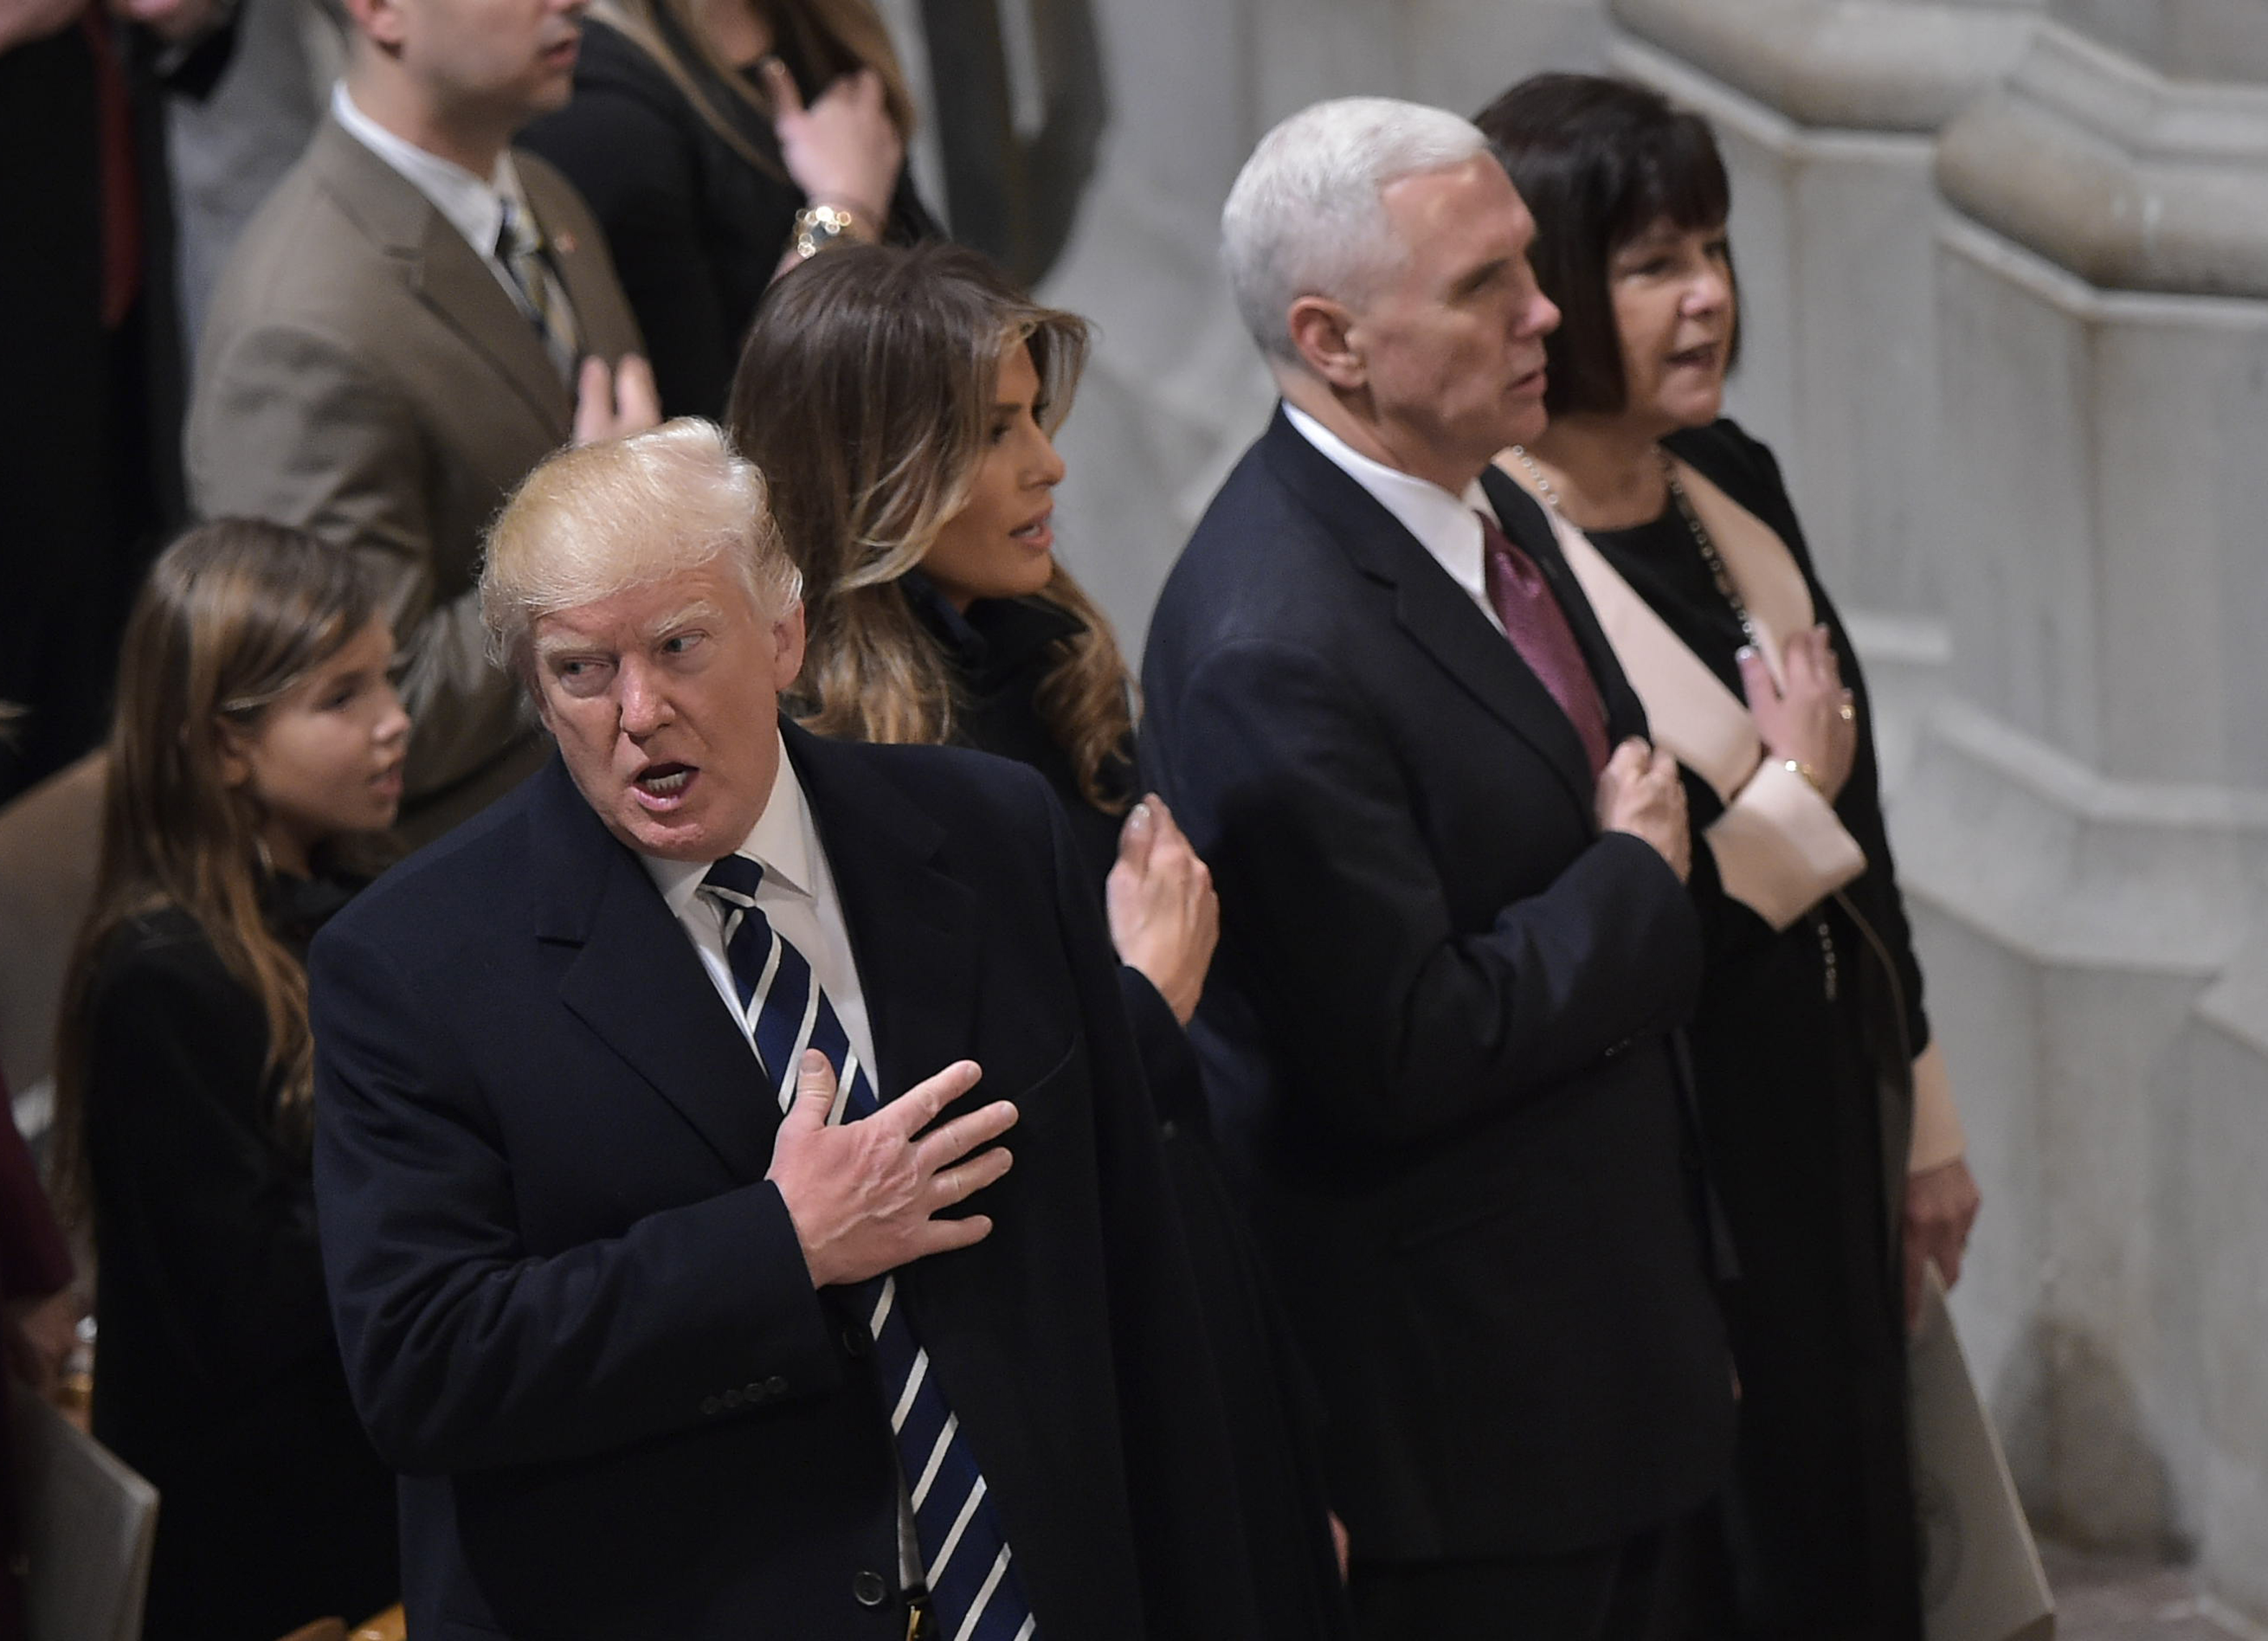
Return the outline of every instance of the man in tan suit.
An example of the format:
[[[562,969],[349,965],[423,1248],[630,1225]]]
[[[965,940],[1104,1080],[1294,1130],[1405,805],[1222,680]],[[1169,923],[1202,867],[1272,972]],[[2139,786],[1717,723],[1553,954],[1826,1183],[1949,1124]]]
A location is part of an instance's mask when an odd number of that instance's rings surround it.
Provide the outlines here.
[[[540,750],[509,679],[488,663],[475,591],[482,532],[509,491],[546,454],[564,443],[637,430],[658,420],[650,374],[600,230],[569,184],[541,161],[509,147],[518,129],[569,98],[584,0],[346,0],[354,26],[348,72],[306,151],[249,224],[217,288],[196,372],[187,444],[192,504],[200,515],[265,517],[307,528],[381,567],[405,666],[402,692],[416,718],[401,824],[421,843],[477,810],[537,766]]]

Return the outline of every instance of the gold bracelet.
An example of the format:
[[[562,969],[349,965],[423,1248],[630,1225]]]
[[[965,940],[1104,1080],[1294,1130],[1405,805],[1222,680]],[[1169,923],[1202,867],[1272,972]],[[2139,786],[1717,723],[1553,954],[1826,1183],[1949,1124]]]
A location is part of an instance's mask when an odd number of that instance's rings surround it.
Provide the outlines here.
[[[827,248],[859,240],[857,218],[848,210],[821,202],[814,202],[795,213],[793,249],[799,259],[807,260]]]
[[[1787,759],[1783,762],[1782,768],[1800,776],[1824,800],[1826,797],[1822,784],[1815,770],[1808,764],[1794,759]]]

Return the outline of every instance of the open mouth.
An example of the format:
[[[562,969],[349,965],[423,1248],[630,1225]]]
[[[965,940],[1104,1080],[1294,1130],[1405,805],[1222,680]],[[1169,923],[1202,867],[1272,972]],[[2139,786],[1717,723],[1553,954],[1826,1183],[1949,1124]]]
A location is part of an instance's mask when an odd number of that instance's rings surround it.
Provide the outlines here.
[[[1668,356],[1668,364],[1675,368],[1715,369],[1724,356],[1721,343],[1712,342],[1678,351]]]
[[[1039,550],[1045,550],[1052,546],[1052,509],[1009,533],[1011,538]]]
[[[694,767],[674,762],[660,762],[649,766],[634,779],[632,788],[645,806],[654,809],[673,808],[682,796],[696,771]]]

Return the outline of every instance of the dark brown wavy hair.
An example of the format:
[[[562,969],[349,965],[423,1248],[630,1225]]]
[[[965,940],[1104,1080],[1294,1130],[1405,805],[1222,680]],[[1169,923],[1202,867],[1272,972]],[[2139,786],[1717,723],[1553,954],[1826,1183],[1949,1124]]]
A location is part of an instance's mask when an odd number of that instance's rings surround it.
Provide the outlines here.
[[[775,514],[804,578],[808,637],[806,664],[786,704],[817,732],[869,741],[942,742],[954,740],[954,673],[944,649],[916,614],[900,579],[921,563],[943,526],[964,507],[986,453],[1002,353],[1019,342],[1028,348],[1039,380],[1039,420],[1051,435],[1063,421],[1089,348],[1089,326],[1076,315],[1036,305],[980,254],[940,241],[904,248],[864,246],[829,250],[780,278],[766,298],[739,363],[728,415],[733,441],[767,475]],[[1036,703],[1055,740],[1069,751],[1083,795],[1114,813],[1128,803],[1108,776],[1132,732],[1131,679],[1101,611],[1059,564],[1039,598],[1074,616],[1082,629],[1058,642]]]
[[[277,1087],[277,1125],[291,1138],[305,1140],[313,1081],[306,972],[269,927],[261,905],[261,813],[254,798],[224,779],[223,725],[247,731],[302,679],[361,633],[382,611],[352,556],[301,532],[264,522],[230,519],[202,526],[175,541],[154,563],[123,633],[116,708],[110,734],[96,892],[67,969],[55,1052],[56,1114],[50,1164],[59,1207],[81,1223],[92,1213],[84,1130],[93,978],[104,947],[124,923],[170,905],[194,917],[229,972],[258,999],[269,1027],[268,1071]]]

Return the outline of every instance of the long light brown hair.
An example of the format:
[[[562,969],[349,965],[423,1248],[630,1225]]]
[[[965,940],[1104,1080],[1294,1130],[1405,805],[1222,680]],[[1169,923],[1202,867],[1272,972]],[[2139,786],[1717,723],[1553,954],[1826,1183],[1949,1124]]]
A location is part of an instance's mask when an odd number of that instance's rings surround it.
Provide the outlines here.
[[[749,141],[720,96],[770,122],[774,112],[769,97],[713,45],[700,25],[691,0],[597,0],[591,14],[624,35],[651,57],[711,131],[750,164],[776,176],[783,173],[778,160]],[[806,70],[821,85],[863,68],[872,68],[881,81],[887,112],[902,139],[910,142],[917,121],[908,80],[886,26],[870,0],[754,0],[772,30],[775,53]],[[866,202],[875,209],[887,210],[887,200]]]
[[[775,514],[804,578],[807,629],[806,660],[787,704],[817,732],[870,741],[939,743],[954,740],[954,673],[945,650],[917,617],[901,584],[966,503],[988,449],[1002,352],[1022,342],[1039,376],[1039,420],[1051,436],[1065,416],[1088,350],[1088,324],[1076,315],[1035,305],[981,254],[944,241],[906,247],[858,247],[831,250],[781,278],[768,296],[742,353],[728,411],[733,441],[768,476]],[[1130,681],[1118,646],[1101,611],[1059,563],[1039,598],[1073,615],[1082,630],[1058,642],[1036,700],[1044,724],[1070,754],[1082,794],[1113,813],[1128,801],[1108,776],[1131,733]]]
[[[92,1213],[84,1127],[94,979],[104,948],[123,924],[164,907],[178,908],[195,921],[228,971],[257,998],[268,1025],[268,1071],[276,1086],[278,1130],[295,1142],[304,1140],[313,1081],[306,972],[267,924],[261,904],[261,814],[255,798],[224,779],[224,724],[251,732],[275,702],[366,629],[380,609],[351,556],[303,533],[269,523],[232,519],[202,526],[180,539],[156,561],[123,633],[116,708],[110,732],[96,892],[67,970],[55,1053],[56,1117],[51,1162],[59,1203],[74,1220]]]

